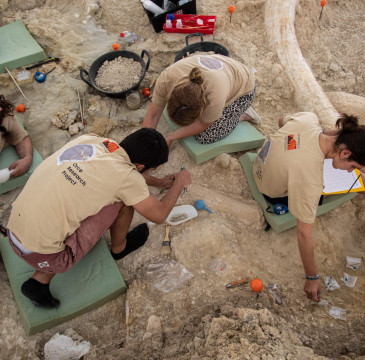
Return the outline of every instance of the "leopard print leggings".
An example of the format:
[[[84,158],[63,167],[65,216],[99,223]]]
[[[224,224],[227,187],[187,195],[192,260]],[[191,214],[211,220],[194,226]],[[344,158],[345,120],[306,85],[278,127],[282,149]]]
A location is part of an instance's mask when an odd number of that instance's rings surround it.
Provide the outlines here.
[[[230,105],[224,108],[222,115],[219,119],[213,122],[206,130],[199,134],[195,135],[195,139],[202,144],[209,144],[217,141],[225,137],[231,133],[238,124],[240,117],[244,111],[248,109],[252,103],[255,97],[256,91],[256,85],[252,92],[241,97],[236,100]]]

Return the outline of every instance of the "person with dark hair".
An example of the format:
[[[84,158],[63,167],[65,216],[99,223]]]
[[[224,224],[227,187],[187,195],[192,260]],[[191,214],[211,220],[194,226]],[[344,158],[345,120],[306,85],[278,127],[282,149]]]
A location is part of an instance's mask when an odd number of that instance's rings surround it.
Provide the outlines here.
[[[249,68],[238,61],[223,55],[213,54],[215,55],[194,55],[178,61],[163,71],[157,80],[153,95],[151,104],[144,119],[142,126],[156,128],[165,105],[167,105],[167,112],[171,120],[182,127],[166,135],[168,146],[175,140],[195,135],[196,140],[200,143],[205,144],[216,142],[230,134],[240,121],[247,120],[257,124],[262,121],[250,106],[254,99],[256,91],[255,80],[253,73]]]
[[[253,175],[258,188],[272,205],[279,203],[288,205],[289,210],[297,220],[297,240],[306,278],[304,290],[308,297],[315,301],[319,301],[321,288],[317,269],[314,257],[314,245],[312,235],[313,224],[315,220],[316,212],[324,185],[323,180],[324,159],[332,159],[332,167],[350,172],[356,168],[360,170],[362,178],[365,182],[365,125],[359,125],[357,117],[344,114],[337,120],[336,125],[337,129],[322,130],[316,115],[308,112],[303,112],[292,115],[287,115],[279,120],[280,129],[272,135],[258,152],[253,168]]]
[[[151,195],[142,173],[147,169],[152,169],[168,161],[168,147],[164,137],[154,129],[141,129],[128,136],[119,144],[112,140],[94,135],[83,135],[72,141],[42,162],[33,173],[20,194],[13,204],[7,228],[9,241],[16,254],[37,270],[31,278],[24,282],[21,288],[22,293],[38,306],[51,308],[59,306],[59,301],[53,297],[49,289],[49,283],[55,274],[67,271],[87,253],[95,245],[106,230],[110,228],[111,244],[111,254],[117,261],[144,245],[149,235],[147,223],[141,224],[128,232],[135,210],[147,219],[156,223],[163,223],[174,206],[182,190],[191,183],[190,174],[186,169],[174,175],[174,179],[167,193],[159,200]]]
[[[10,145],[14,146],[20,158],[10,165],[9,169],[11,172],[10,177],[16,177],[25,174],[31,166],[33,159],[33,147],[29,135],[21,126],[14,116],[13,112],[14,106],[2,95],[0,95],[0,153],[3,148]]]

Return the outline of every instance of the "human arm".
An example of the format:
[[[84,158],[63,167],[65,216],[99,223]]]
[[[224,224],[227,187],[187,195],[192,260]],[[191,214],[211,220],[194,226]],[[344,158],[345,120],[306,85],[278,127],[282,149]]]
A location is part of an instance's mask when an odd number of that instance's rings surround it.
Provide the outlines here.
[[[149,174],[145,172],[142,175],[145,179],[148,186],[152,186],[165,189],[169,189],[172,186],[175,179],[175,174],[171,174],[166,176],[162,178],[158,178]]]
[[[285,116],[283,116],[278,120],[278,124],[279,128],[280,128],[284,125],[283,120]]]
[[[147,111],[142,124],[142,128],[151,128],[156,129],[159,120],[163,111],[164,107],[165,106],[159,106],[151,102],[151,103]]]
[[[201,133],[202,132],[208,128],[211,124],[212,123],[203,122],[200,118],[195,120],[192,124],[185,126],[180,127],[179,129],[166,135],[165,138],[168,145],[169,147],[173,141],[176,140],[184,138]]]
[[[163,223],[175,205],[177,200],[181,193],[184,188],[191,184],[191,180],[190,173],[185,169],[176,174],[175,179],[171,187],[160,201],[152,195],[151,195],[146,199],[138,203],[133,206],[136,211],[149,220],[159,224]]]
[[[314,258],[314,244],[313,240],[312,235],[313,224],[305,223],[297,219],[297,237],[299,249],[300,254],[304,269],[306,275],[313,276],[317,275],[317,271]],[[319,301],[320,297],[321,285],[319,280],[305,280],[304,290],[308,297],[315,301]]]
[[[323,132],[324,135],[333,136],[337,136],[339,132],[339,130],[335,129],[324,129]]]
[[[21,159],[17,160],[9,166],[9,170],[13,170],[11,174],[9,175],[12,177],[16,177],[24,174],[28,171],[32,164],[33,156],[33,149],[31,141],[29,136],[26,136],[21,142],[15,145],[14,146],[20,158]]]

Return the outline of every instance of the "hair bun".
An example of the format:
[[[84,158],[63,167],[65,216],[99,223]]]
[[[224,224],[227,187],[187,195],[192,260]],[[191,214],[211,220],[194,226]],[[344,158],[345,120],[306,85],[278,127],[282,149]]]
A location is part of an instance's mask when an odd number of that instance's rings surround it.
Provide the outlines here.
[[[199,85],[201,85],[202,84],[204,79],[202,74],[199,68],[195,67],[191,70],[191,71],[189,75],[189,79],[190,81]]]

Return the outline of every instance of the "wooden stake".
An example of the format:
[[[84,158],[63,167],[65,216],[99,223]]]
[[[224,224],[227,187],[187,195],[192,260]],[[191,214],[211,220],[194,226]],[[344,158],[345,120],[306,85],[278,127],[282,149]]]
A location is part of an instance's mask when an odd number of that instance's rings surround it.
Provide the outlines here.
[[[85,102],[86,94],[84,91],[83,95],[83,99],[82,114],[82,123],[84,126],[85,122]]]
[[[80,95],[79,90],[77,90],[78,98],[80,109],[80,115],[83,120],[83,111],[82,109]]]
[[[8,73],[11,78],[21,93],[23,97],[27,100],[27,98],[16,81],[15,79],[10,72],[6,66],[5,69]]]

